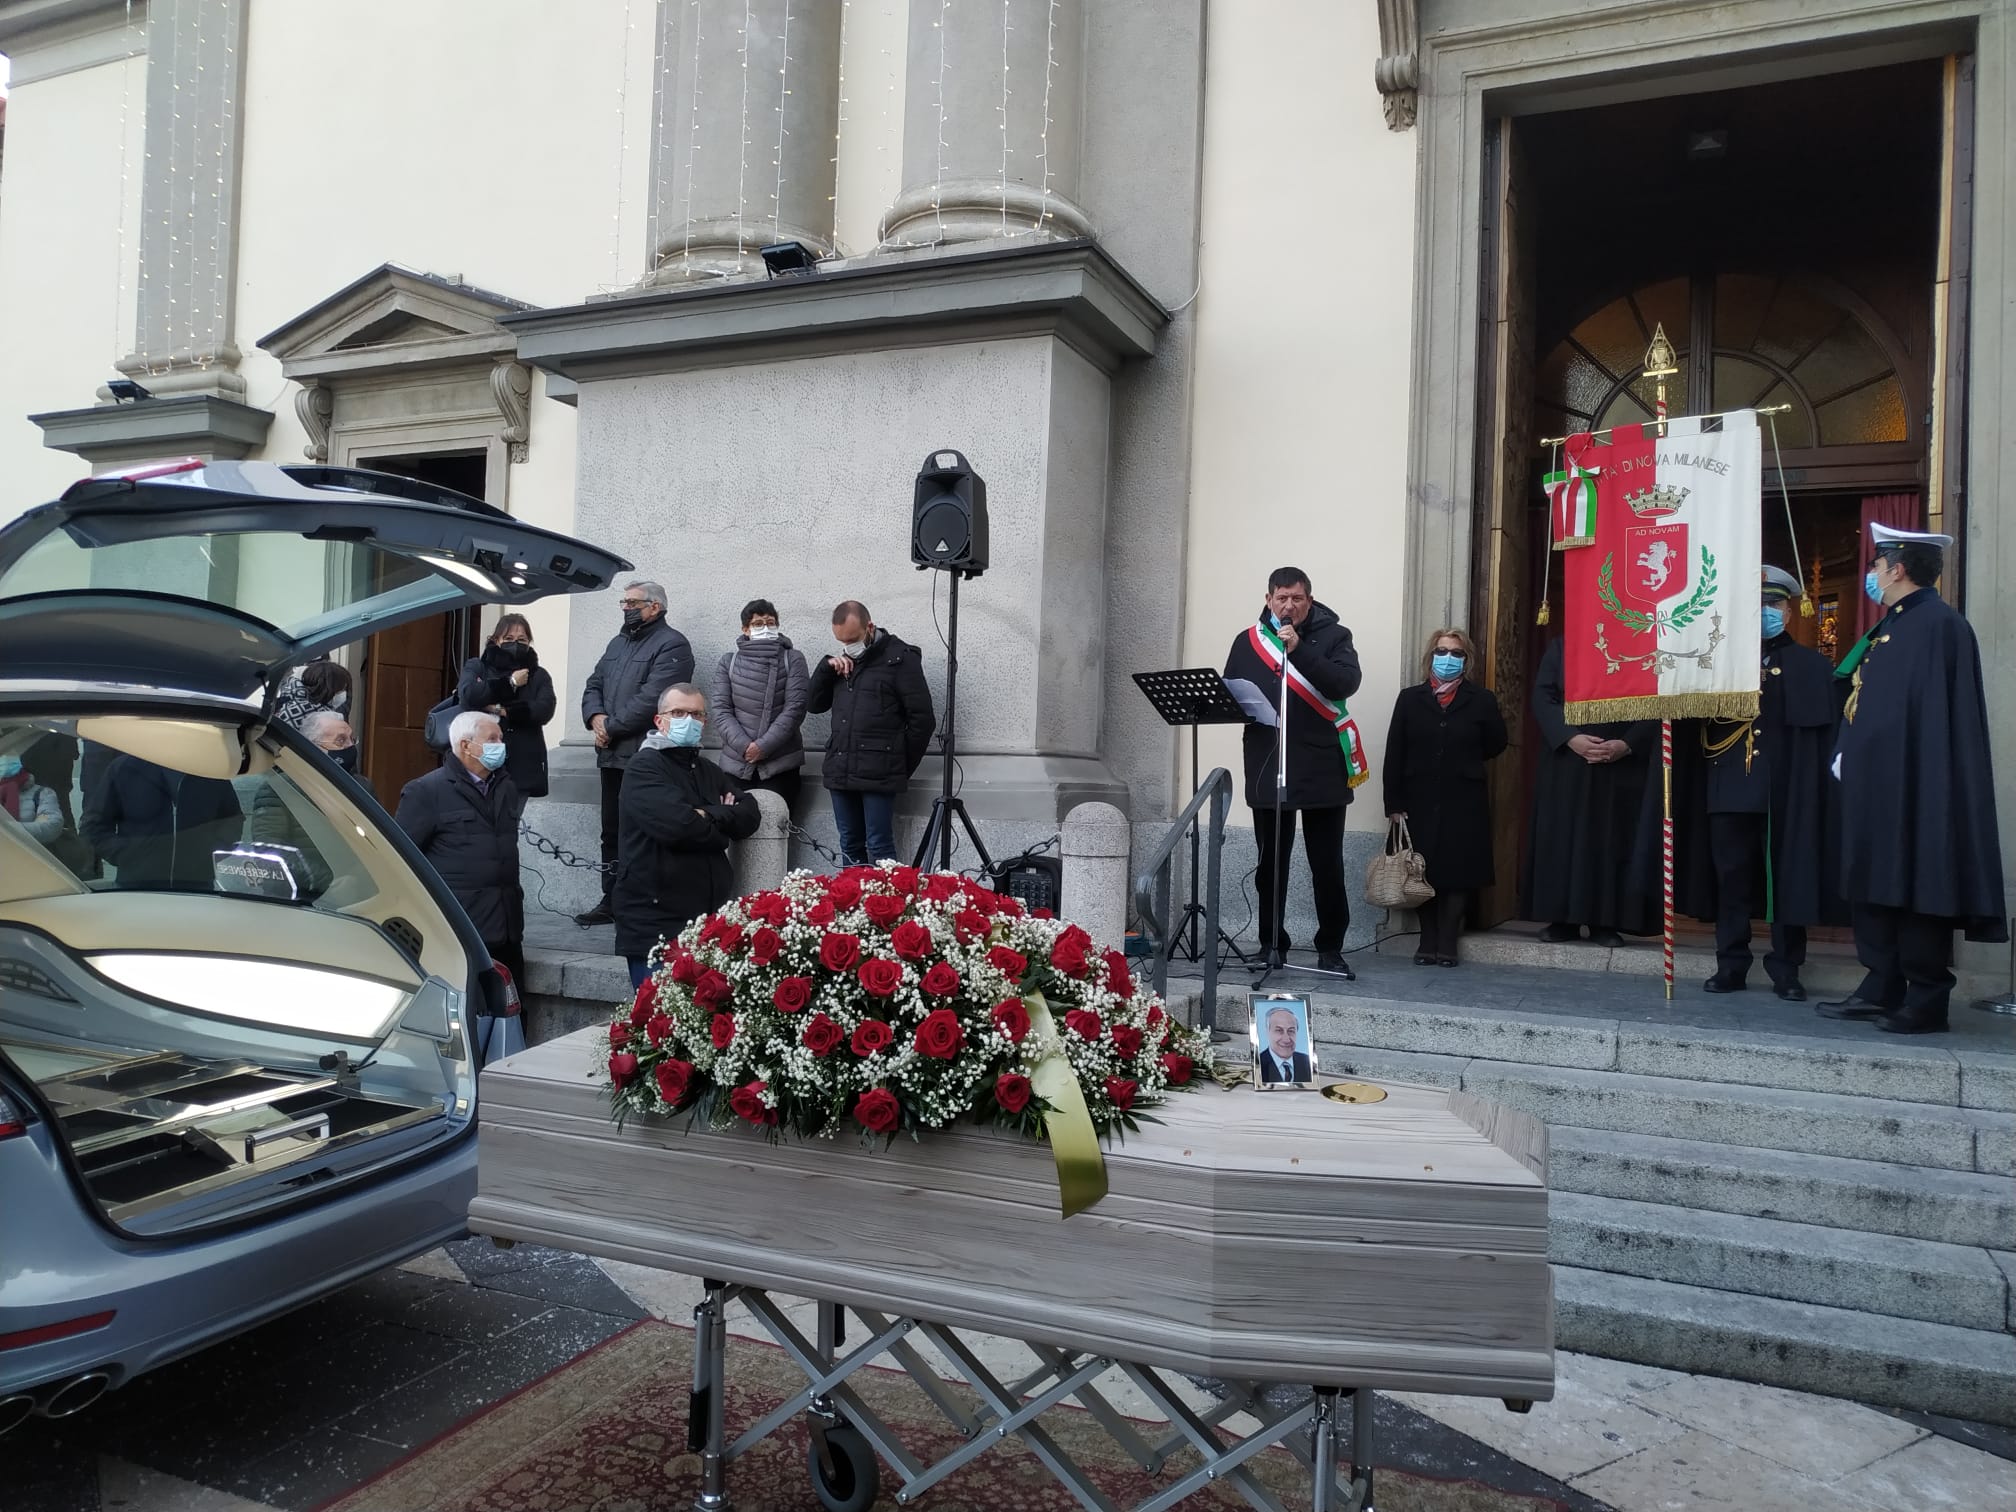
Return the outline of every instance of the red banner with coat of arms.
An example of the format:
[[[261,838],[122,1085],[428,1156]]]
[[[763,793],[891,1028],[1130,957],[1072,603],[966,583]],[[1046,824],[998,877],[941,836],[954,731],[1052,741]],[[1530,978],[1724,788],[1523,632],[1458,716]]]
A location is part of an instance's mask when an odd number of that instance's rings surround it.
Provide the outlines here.
[[[1670,421],[1662,438],[1653,424],[1616,427],[1604,438],[1584,432],[1565,440],[1567,475],[1593,494],[1593,505],[1556,547],[1564,550],[1564,666],[1567,721],[1579,725],[1651,718],[1752,717],[1758,708],[1761,445],[1755,414],[1741,411],[1723,416]],[[1556,499],[1556,538],[1563,532],[1564,506]]]

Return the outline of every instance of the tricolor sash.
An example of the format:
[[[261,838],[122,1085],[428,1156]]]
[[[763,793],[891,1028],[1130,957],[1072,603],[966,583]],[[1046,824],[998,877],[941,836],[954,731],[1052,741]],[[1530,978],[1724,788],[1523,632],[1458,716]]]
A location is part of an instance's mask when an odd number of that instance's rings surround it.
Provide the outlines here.
[[[1330,699],[1317,690],[1302,671],[1287,660],[1286,665],[1289,687],[1308,706],[1334,727],[1346,760],[1349,787],[1355,788],[1370,777],[1370,769],[1361,734],[1344,704]],[[1279,677],[1285,662],[1279,637],[1270,625],[1261,620],[1249,629],[1249,644],[1270,672]]]

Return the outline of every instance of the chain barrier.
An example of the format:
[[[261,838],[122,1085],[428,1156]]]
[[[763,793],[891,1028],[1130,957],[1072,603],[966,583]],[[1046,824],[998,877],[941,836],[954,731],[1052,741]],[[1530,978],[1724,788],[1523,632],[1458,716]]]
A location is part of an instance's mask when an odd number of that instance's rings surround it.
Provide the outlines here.
[[[519,831],[521,838],[529,840],[538,852],[555,860],[565,867],[585,869],[604,874],[613,874],[617,869],[615,864],[584,859],[534,830],[522,818],[519,822]]]

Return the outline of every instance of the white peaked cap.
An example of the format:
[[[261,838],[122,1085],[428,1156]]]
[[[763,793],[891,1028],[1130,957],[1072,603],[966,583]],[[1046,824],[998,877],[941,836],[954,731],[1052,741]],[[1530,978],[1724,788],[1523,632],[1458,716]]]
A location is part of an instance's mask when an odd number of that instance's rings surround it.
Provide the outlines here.
[[[1878,549],[1890,545],[1916,543],[1949,549],[1954,543],[1954,538],[1948,534],[1903,530],[1887,526],[1879,522],[1871,522],[1870,530],[1873,543]]]

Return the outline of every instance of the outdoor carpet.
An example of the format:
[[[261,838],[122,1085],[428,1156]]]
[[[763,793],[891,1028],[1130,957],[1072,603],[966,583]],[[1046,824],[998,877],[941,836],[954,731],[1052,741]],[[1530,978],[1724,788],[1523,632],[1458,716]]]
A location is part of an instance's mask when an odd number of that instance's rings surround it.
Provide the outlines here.
[[[532,1385],[494,1405],[318,1512],[687,1512],[699,1489],[699,1461],[686,1448],[686,1414],[692,1367],[691,1330],[645,1320]],[[1022,1444],[1014,1440],[976,1459],[911,1505],[927,1512],[1069,1512],[1078,1504]],[[728,1466],[728,1491],[739,1512],[819,1512],[807,1471],[808,1440],[802,1417]],[[1058,1407],[1038,1420],[1119,1507],[1132,1506],[1195,1462],[1186,1450],[1159,1481],[1147,1475],[1081,1410]],[[1381,1512],[1555,1512],[1560,1503],[1498,1491],[1469,1481],[1443,1481],[1381,1468],[1378,1501]],[[960,1437],[901,1372],[873,1370],[854,1373],[849,1384],[889,1423],[913,1454],[927,1462],[961,1444]],[[729,1339],[727,1424],[730,1438],[801,1388],[804,1378],[781,1350],[763,1342]],[[1289,1507],[1308,1506],[1308,1473],[1282,1449],[1269,1448],[1248,1464]],[[1248,1505],[1231,1486],[1210,1486],[1182,1504],[1187,1508],[1234,1508]],[[884,1466],[880,1507],[895,1508],[893,1474]]]

